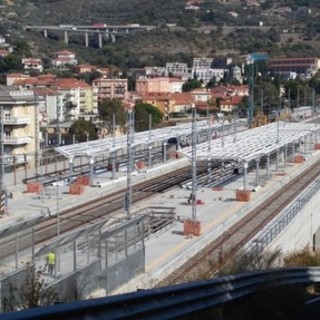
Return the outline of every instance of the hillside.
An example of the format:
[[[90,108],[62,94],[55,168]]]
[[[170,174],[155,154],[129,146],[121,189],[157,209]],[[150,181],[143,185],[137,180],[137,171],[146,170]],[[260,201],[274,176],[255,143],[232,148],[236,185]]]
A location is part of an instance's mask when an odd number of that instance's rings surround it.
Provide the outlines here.
[[[18,40],[27,42],[30,47],[30,55],[49,59],[52,52],[66,47],[61,36],[53,35],[46,40],[40,33],[22,31],[25,25],[91,24],[95,23],[120,24],[134,23],[156,25],[157,29],[147,33],[141,33],[124,37],[118,37],[116,42],[101,49],[83,47],[83,39],[73,37],[68,48],[76,52],[80,60],[105,66],[114,65],[123,68],[151,65],[162,65],[169,60],[190,61],[193,56],[222,55],[226,54],[236,57],[255,51],[266,51],[272,56],[293,56],[318,55],[320,47],[320,19],[320,2],[316,0],[260,1],[260,6],[249,6],[246,0],[209,0],[199,1],[199,10],[185,10],[187,0],[93,0],[89,1],[79,0],[16,0],[10,5],[5,4],[0,12],[0,32],[12,43]]]

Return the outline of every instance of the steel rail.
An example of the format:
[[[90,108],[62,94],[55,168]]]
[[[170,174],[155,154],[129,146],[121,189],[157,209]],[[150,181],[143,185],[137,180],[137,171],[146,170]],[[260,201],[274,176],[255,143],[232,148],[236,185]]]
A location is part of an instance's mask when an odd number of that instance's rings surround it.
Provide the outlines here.
[[[289,182],[280,190],[276,192],[261,204],[251,211],[243,218],[237,222],[220,235],[207,246],[193,257],[160,282],[159,286],[179,283],[187,281],[194,280],[195,276],[199,270],[199,266],[203,267],[208,260],[217,261],[221,258],[221,254],[226,256],[230,256],[234,255],[242,249],[246,243],[250,240],[266,225],[273,219],[295,198],[311,183],[320,175],[320,162],[317,162]]]

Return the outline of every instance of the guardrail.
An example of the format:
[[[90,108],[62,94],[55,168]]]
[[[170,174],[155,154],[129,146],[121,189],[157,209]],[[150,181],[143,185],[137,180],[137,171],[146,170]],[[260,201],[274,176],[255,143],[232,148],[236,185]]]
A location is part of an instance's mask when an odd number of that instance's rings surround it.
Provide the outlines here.
[[[190,283],[154,289],[137,291],[132,293],[89,300],[75,302],[67,304],[59,304],[47,307],[32,309],[9,313],[0,314],[0,319],[12,320],[67,319],[71,320],[100,319],[116,320],[125,319],[173,319],[187,315],[196,312],[200,313],[201,311],[247,295],[254,292],[267,288],[285,284],[287,285],[301,283],[311,283],[320,281],[320,267],[312,267],[308,268],[297,268],[263,271],[226,276],[210,280]]]
[[[309,186],[292,204],[287,207],[281,217],[275,221],[253,242],[252,241],[248,247],[248,251],[255,253],[262,252],[279,234],[297,215],[312,199],[320,190],[320,180],[318,179]]]

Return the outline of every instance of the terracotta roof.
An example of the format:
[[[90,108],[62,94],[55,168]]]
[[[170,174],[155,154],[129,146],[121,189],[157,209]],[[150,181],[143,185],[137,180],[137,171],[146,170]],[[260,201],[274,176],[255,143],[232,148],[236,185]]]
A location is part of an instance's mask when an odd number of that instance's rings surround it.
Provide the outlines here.
[[[175,100],[175,104],[179,105],[180,104],[188,104],[193,102],[193,98],[191,94],[189,93],[185,93],[186,92],[182,93],[175,93],[171,94],[171,97]]]
[[[85,82],[74,78],[57,78],[55,82],[58,88],[63,89],[72,89],[76,88],[87,89],[91,88],[91,86]]]
[[[66,50],[62,50],[55,53],[57,55],[74,55],[74,53],[70,51]]]
[[[40,96],[55,95],[57,94],[57,91],[54,89],[50,88],[46,88],[40,87],[42,88],[34,88],[33,91],[36,95]]]

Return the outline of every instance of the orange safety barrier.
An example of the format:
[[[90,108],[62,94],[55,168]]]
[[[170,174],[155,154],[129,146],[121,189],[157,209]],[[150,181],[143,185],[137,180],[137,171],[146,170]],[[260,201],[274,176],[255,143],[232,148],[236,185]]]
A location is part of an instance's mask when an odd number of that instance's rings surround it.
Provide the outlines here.
[[[84,176],[78,176],[76,180],[76,183],[80,185],[89,185],[90,179],[89,180],[89,176],[86,175]]]
[[[43,191],[43,183],[39,182],[36,182],[32,183],[27,183],[27,192],[30,193],[38,193]]]
[[[139,169],[144,169],[145,165],[143,161],[137,161],[136,164],[136,168]]]
[[[315,150],[320,150],[320,144],[315,144],[314,147]]]
[[[80,195],[84,193],[84,185],[78,184],[73,184],[69,186],[69,194],[76,195]]]
[[[304,157],[301,155],[296,155],[294,158],[294,163],[300,164],[304,162]]]
[[[251,198],[251,194],[250,191],[238,190],[236,192],[236,201],[247,202],[249,202]]]
[[[200,236],[201,234],[201,225],[200,221],[193,220],[189,219],[186,219],[184,222],[184,235],[189,235]]]

